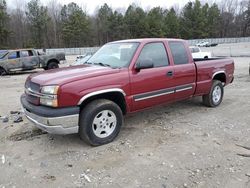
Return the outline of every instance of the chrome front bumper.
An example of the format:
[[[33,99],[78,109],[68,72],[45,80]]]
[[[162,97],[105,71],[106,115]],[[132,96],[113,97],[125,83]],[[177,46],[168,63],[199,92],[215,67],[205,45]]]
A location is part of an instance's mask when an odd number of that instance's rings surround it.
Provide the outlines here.
[[[24,108],[23,109],[24,113],[29,120],[35,124],[35,126],[39,128],[40,129],[52,134],[58,134],[62,135],[78,133],[79,126],[78,125],[79,114],[59,117],[45,117],[39,116],[28,111]]]

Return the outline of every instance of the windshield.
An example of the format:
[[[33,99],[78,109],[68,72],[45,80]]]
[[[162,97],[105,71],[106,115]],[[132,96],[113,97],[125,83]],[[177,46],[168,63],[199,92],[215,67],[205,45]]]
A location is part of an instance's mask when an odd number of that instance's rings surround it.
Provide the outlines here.
[[[8,51],[4,50],[0,50],[0,59],[1,59],[5,56]]]
[[[116,68],[127,67],[129,64],[139,44],[140,43],[130,42],[122,42],[118,43],[109,43],[105,45],[96,52],[86,63],[90,64],[94,64],[102,66],[107,66],[112,68]]]

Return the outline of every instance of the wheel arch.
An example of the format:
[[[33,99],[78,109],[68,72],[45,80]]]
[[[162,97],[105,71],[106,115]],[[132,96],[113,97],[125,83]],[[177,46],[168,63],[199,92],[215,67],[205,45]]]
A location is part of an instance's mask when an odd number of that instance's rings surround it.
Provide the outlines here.
[[[82,109],[89,103],[94,100],[97,99],[107,99],[112,101],[118,105],[121,109],[124,115],[125,114],[127,113],[127,107],[125,97],[126,96],[125,92],[121,89],[117,88],[112,88],[114,89],[109,89],[101,90],[89,93],[85,95],[79,100],[78,105]]]
[[[60,63],[57,59],[53,58],[51,60],[50,58],[47,62],[47,66],[50,64],[48,63],[54,62],[58,64]]]
[[[2,66],[0,64],[0,69],[2,69],[6,71],[6,69]]]
[[[212,80],[218,80],[225,84],[226,82],[226,76],[225,71],[217,71],[219,72],[215,72],[213,75]]]

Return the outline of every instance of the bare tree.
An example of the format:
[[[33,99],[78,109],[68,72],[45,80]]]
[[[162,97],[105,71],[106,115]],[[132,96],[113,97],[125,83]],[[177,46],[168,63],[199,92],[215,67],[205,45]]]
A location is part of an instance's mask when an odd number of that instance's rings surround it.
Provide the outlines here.
[[[60,25],[61,19],[61,13],[62,5],[57,1],[59,0],[50,0],[50,2],[48,4],[48,13],[51,18],[52,24],[49,29],[53,37],[50,37],[52,42],[52,45],[55,46],[60,47],[61,45],[61,38],[60,34],[61,30],[61,23]]]
[[[16,48],[20,48],[29,46],[30,39],[30,35],[29,31],[27,27],[27,22],[25,13],[26,7],[21,1],[15,0],[13,4],[14,4],[14,7],[13,8],[8,10],[9,14],[11,15],[9,18],[9,22],[8,26],[10,31],[11,31],[10,39],[9,43],[10,47]]]

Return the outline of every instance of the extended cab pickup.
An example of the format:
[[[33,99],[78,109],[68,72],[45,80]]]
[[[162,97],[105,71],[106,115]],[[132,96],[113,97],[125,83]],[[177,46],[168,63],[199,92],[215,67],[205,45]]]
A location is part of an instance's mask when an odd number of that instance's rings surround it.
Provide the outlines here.
[[[25,85],[25,93],[21,97],[21,102],[27,118],[31,121],[39,128],[53,134],[64,134],[79,133],[80,137],[88,143],[92,145],[101,145],[111,142],[118,134],[123,123],[123,115],[138,111],[158,105],[188,99],[195,96],[203,96],[203,101],[206,106],[215,107],[219,105],[222,101],[224,91],[224,87],[233,81],[234,67],[234,62],[230,59],[198,59],[194,61],[186,41],[177,39],[134,39],[113,42],[106,44],[101,48],[83,65],[57,69],[31,75],[27,79]]]
[[[0,75],[3,75],[11,72],[27,70],[31,70],[37,68],[44,68],[45,70],[50,69],[58,68],[59,66],[57,65],[61,62],[59,61],[65,60],[65,55],[64,53],[52,54],[51,55],[39,54],[36,50],[32,49],[20,49],[16,50],[12,50],[0,51]]]

